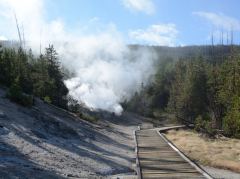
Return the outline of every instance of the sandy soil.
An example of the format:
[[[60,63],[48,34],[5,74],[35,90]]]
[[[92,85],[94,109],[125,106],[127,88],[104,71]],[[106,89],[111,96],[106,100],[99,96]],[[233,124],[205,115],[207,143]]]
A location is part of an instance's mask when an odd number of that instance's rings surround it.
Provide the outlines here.
[[[35,107],[31,109],[24,108],[15,104],[4,98],[5,94],[4,91],[0,90],[0,178],[111,178],[118,177],[122,175],[134,175],[134,165],[135,161],[133,132],[136,128],[138,124],[142,123],[142,119],[133,115],[126,114],[121,117],[113,116],[106,117],[102,119],[96,124],[92,124],[82,120],[54,107],[45,104],[39,100],[37,100]]]

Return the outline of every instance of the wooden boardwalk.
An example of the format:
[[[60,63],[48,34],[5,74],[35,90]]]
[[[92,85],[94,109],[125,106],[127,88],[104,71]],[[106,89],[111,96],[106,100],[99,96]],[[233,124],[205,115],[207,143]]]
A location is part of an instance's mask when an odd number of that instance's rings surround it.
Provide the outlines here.
[[[171,147],[163,136],[156,130],[139,130],[135,132],[137,148],[137,163],[139,166],[138,174],[140,178],[144,179],[163,178],[181,178],[186,179],[184,178],[198,179],[209,178],[206,173],[204,177],[204,173],[199,168],[195,168],[193,163],[191,164],[184,157]]]

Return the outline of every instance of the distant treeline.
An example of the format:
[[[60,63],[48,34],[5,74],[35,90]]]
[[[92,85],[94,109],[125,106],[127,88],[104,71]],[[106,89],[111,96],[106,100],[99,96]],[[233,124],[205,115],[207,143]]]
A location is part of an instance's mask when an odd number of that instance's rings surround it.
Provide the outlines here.
[[[125,108],[128,110],[136,112],[146,116],[154,116],[156,111],[166,111],[175,114],[176,119],[184,120],[195,123],[196,130],[203,129],[210,134],[215,134],[216,131],[223,131],[224,135],[240,138],[240,51],[239,46],[209,46],[205,47],[195,47],[193,48],[202,50],[202,54],[195,51],[191,51],[191,47],[185,47],[185,51],[181,49],[175,49],[176,53],[172,56],[169,52],[166,56],[162,55],[159,59],[158,69],[153,83],[147,87],[142,87],[142,91],[140,93],[136,93],[132,100],[124,104]],[[181,56],[179,59],[175,58],[175,55]]]
[[[33,100],[33,96],[39,97],[47,102],[63,108],[67,108],[67,102],[66,97],[68,90],[65,85],[63,81],[64,76],[62,72],[60,63],[58,58],[58,54],[52,45],[45,49],[45,53],[38,56],[34,56],[31,50],[27,52],[21,48],[3,47],[0,43],[0,84],[4,86],[9,88],[7,96],[12,100],[26,106],[32,106],[34,101]]]

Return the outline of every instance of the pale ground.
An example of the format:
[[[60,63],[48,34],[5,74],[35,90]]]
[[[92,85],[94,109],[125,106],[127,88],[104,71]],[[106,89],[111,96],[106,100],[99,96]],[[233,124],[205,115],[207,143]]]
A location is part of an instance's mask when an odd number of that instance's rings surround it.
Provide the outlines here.
[[[211,174],[217,178],[240,178],[240,140],[236,139],[231,139],[222,137],[218,139],[210,139],[201,135],[201,134],[195,132],[191,130],[171,130],[166,133],[167,138],[172,141],[175,145],[189,157],[193,160],[205,166],[211,166],[209,167],[203,167]],[[228,169],[228,170],[218,170],[220,169]],[[227,171],[229,170],[233,172]]]
[[[5,95],[3,90],[0,90],[0,178],[79,178],[113,178],[117,175],[134,175],[134,166],[135,160],[133,131],[141,122],[139,117],[135,117],[131,115],[120,117],[110,115],[104,119],[99,120],[99,124],[92,124],[82,120],[54,107],[45,104],[38,99],[35,108],[29,109],[17,105],[4,98]]]

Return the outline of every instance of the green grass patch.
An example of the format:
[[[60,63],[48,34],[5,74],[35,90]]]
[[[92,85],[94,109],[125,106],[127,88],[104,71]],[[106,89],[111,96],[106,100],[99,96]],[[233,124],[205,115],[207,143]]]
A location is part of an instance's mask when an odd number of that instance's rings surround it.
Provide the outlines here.
[[[82,113],[82,112],[78,114],[79,117],[84,120],[88,121],[92,123],[96,123],[99,119],[98,117],[91,115],[90,115],[86,113]]]

